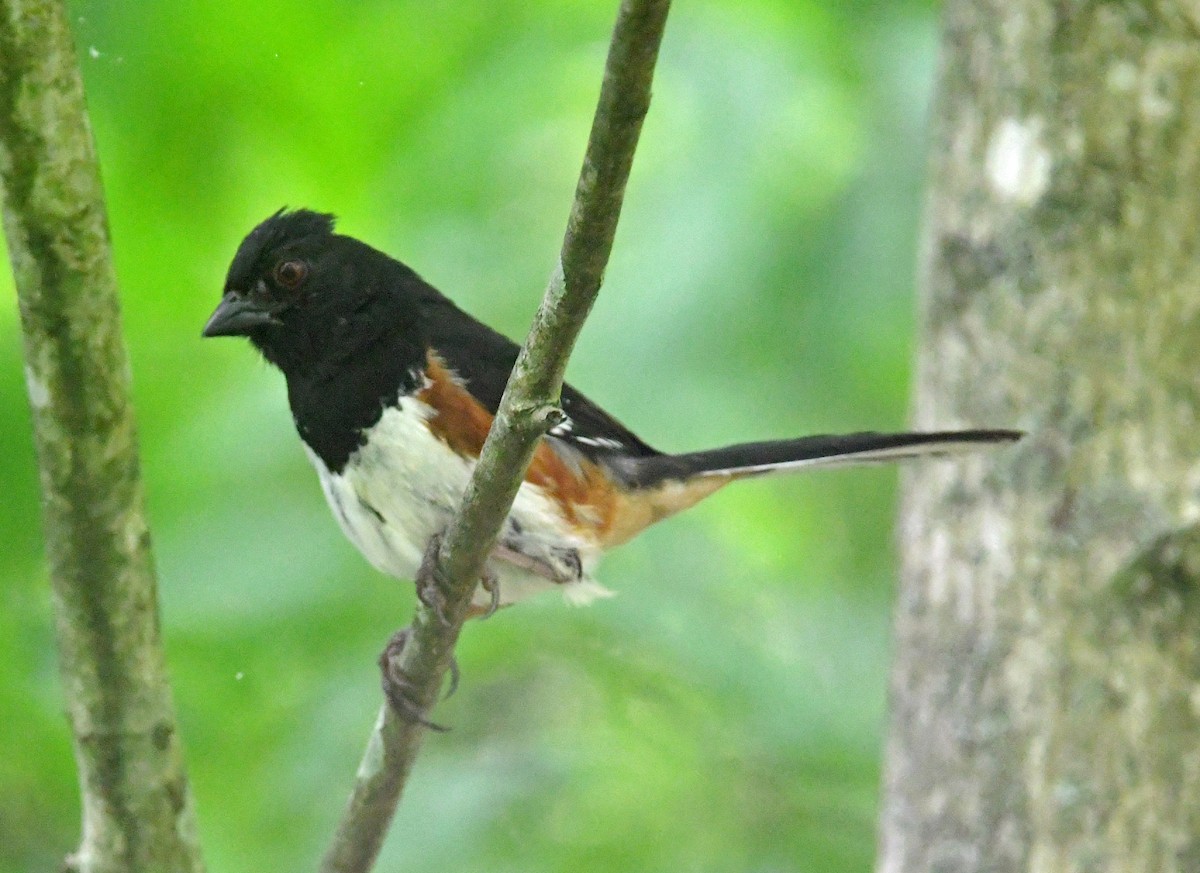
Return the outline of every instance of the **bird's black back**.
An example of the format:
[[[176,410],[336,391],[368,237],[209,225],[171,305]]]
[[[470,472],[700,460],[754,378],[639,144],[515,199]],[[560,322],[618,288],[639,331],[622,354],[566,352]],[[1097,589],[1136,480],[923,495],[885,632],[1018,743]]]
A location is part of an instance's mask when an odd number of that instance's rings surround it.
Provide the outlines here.
[[[467,314],[430,286],[426,285],[429,295],[422,299],[422,313],[430,344],[450,369],[462,379],[472,396],[493,415],[497,412],[504,389],[520,349],[513,341]],[[618,450],[625,455],[650,456],[661,454],[570,384],[563,384],[561,402],[570,426],[555,430],[555,437],[567,441],[588,457],[599,460]]]
[[[473,398],[494,416],[519,350],[514,342],[465,313],[405,264],[355,239],[333,232],[334,217],[323,213],[282,210],[261,223],[244,240],[231,265],[224,290],[250,293],[255,286],[272,288],[271,273],[282,259],[297,258],[309,266],[306,282],[292,295],[277,289],[278,322],[249,332],[250,341],[287,377],[290,406],[300,435],[331,471],[340,471],[388,406],[419,390],[431,351],[462,383]],[[549,437],[600,463],[614,455],[650,457],[659,454],[572,386],[563,385],[561,402],[569,419]]]

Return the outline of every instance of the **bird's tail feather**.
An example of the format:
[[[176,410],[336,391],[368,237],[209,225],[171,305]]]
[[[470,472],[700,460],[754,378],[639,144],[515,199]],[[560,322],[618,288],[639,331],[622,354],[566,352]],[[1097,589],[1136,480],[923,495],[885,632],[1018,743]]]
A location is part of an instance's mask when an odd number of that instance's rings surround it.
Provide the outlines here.
[[[885,462],[917,457],[951,454],[1015,441],[1022,436],[1022,432],[1010,430],[965,430],[919,433],[891,433],[863,432],[841,435],[820,435],[784,440],[740,444],[699,452],[638,458],[629,478],[635,487],[649,487],[668,480],[683,480],[713,476],[740,478],[812,468]]]

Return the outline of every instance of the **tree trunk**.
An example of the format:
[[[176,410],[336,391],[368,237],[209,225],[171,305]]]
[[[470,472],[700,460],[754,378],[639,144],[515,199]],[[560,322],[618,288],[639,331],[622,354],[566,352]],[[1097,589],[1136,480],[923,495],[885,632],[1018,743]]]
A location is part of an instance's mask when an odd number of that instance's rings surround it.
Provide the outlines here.
[[[915,416],[920,427],[1021,425],[1030,433],[1018,447],[961,463],[923,466],[908,476],[902,520],[903,580],[899,598],[879,870],[888,873],[1139,871],[1200,871],[1200,426],[1200,8],[1185,3],[1086,3],[1079,0],[951,0],[946,4],[940,91],[935,120],[932,187],[922,259],[925,308]]]
[[[61,0],[0,0],[0,207],[20,305],[27,382],[38,457],[44,522],[65,706],[71,725],[81,788],[82,840],[65,867],[79,873],[203,873],[192,806],[159,631],[155,578],[138,461],[136,432],[102,190],[65,5]]]

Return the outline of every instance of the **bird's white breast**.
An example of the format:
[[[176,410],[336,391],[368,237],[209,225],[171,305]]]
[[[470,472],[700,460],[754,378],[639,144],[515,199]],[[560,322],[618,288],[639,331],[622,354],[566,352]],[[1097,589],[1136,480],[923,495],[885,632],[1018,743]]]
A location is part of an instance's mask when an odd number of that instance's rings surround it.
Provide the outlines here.
[[[442,532],[458,507],[476,461],[462,457],[431,432],[427,424],[434,410],[422,401],[406,396],[384,411],[379,421],[364,433],[365,441],[339,473],[332,473],[315,453],[307,449],[329,504],[344,533],[375,568],[401,579],[414,579],[431,536]],[[490,561],[489,567],[499,580],[502,605],[512,603],[545,589],[559,588],[571,603],[585,603],[609,592],[589,577],[598,556],[598,547],[566,523],[556,503],[536,486],[525,481],[520,488],[509,517],[518,524],[524,535],[556,547],[577,549],[584,570],[581,580],[562,585],[501,560]],[[491,595],[477,590],[474,601],[485,606]]]

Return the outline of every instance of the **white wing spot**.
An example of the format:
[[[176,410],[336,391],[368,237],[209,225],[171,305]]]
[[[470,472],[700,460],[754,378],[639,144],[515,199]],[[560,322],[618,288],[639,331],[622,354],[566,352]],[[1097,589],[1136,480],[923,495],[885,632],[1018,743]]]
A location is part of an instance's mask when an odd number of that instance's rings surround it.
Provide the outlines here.
[[[610,438],[600,437],[589,437],[577,436],[573,438],[575,442],[586,445],[598,448],[620,449],[624,446],[618,441]]]

